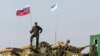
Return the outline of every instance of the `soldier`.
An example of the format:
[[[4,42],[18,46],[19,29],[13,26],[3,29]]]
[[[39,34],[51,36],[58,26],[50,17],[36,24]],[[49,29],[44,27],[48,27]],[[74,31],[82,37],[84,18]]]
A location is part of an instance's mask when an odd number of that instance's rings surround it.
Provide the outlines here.
[[[46,43],[44,42],[43,41],[40,45],[40,53],[44,54],[45,53],[47,52],[46,47]]]
[[[56,56],[65,56],[64,53],[65,55],[65,51],[64,46],[59,46],[58,50],[57,51]]]
[[[91,49],[90,56],[98,56],[98,52],[96,44],[95,44],[91,46]]]
[[[65,48],[64,50],[65,46],[64,42],[58,41],[54,48],[56,48],[56,56],[64,56],[65,52]]]
[[[35,26],[33,26],[30,32],[32,34],[30,40],[30,46],[32,46],[32,41],[35,36],[36,38],[36,50],[38,48],[39,42],[39,34],[42,33],[42,29],[39,25],[38,27],[38,23],[36,22],[35,21]]]
[[[68,52],[70,52],[80,54],[82,50],[83,50],[87,47],[89,47],[89,45],[81,47],[75,47],[71,45],[69,45],[70,41],[71,40],[67,40],[66,43],[65,51],[69,51],[64,54],[67,56],[68,56]]]

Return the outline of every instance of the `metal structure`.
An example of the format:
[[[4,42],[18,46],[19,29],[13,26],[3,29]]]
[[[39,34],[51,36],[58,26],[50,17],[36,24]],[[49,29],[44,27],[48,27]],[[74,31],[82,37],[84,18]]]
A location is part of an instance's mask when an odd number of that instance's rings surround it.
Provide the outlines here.
[[[100,34],[96,35],[91,35],[90,38],[90,44],[91,48],[90,46],[90,56],[91,56],[92,53],[93,55],[93,52],[96,56],[100,56]],[[94,47],[94,48],[93,49],[93,47]]]

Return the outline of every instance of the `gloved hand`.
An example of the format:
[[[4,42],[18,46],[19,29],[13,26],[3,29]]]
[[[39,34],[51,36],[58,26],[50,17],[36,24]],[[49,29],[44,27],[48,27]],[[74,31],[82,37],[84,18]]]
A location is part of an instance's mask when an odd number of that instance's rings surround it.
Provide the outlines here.
[[[31,35],[32,33],[32,31],[28,31],[30,32]]]

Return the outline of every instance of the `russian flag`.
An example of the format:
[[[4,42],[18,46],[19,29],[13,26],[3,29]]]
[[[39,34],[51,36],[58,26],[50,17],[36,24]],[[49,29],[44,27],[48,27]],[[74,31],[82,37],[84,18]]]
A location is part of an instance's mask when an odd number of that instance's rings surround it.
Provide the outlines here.
[[[25,5],[25,7],[21,9],[17,9],[16,14],[18,16],[23,16],[29,14],[30,14],[30,8],[28,4],[26,7]]]

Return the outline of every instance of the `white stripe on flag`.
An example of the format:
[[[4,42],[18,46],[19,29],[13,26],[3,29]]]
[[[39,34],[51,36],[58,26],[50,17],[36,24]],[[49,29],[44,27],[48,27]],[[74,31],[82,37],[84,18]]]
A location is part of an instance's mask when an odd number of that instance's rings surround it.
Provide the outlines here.
[[[53,4],[55,5],[51,6],[51,10],[52,12],[56,10],[57,8],[57,4]]]
[[[25,8],[30,7],[30,5],[26,5],[26,6],[23,7]]]

